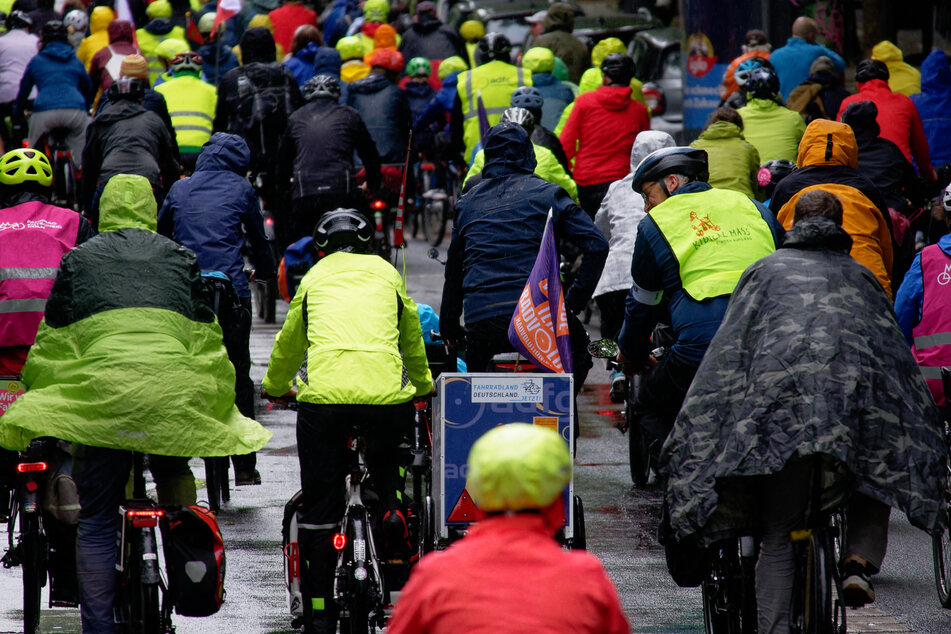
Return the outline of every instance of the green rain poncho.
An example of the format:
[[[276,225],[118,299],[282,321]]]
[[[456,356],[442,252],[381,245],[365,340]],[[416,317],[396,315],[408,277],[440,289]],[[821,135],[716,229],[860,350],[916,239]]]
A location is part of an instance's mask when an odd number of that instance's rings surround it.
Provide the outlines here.
[[[240,414],[234,404],[235,373],[222,344],[222,333],[203,297],[197,258],[191,251],[155,233],[156,205],[149,182],[142,176],[118,175],[109,180],[100,201],[100,228],[103,233],[64,256],[35,342],[21,376],[28,390],[0,419],[0,446],[22,450],[34,437],[51,436],[87,445],[173,456],[226,456],[257,451],[267,443],[272,433]]]

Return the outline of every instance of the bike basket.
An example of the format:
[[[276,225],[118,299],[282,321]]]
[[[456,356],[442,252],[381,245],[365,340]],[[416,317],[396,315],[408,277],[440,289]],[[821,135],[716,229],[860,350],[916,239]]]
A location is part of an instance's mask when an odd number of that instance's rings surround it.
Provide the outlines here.
[[[214,513],[203,507],[193,505],[169,511],[162,517],[161,524],[163,547],[168,573],[169,591],[176,613],[185,616],[208,616],[217,612],[223,603],[226,555],[222,534]]]

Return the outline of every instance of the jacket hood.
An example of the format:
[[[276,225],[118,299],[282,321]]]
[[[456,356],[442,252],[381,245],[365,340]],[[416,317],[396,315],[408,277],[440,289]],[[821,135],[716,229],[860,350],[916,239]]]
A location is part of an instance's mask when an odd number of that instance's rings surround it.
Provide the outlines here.
[[[859,92],[892,92],[887,81],[879,79],[874,79],[864,82],[857,82],[856,86],[857,86]]]
[[[545,32],[556,31],[560,30],[570,33],[574,30],[574,12],[568,4],[556,3],[551,5],[548,9],[544,24],[544,28]]]
[[[412,28],[413,31],[420,35],[427,35],[436,31],[437,31],[442,24],[434,15],[426,14],[421,16],[418,22],[413,23]]]
[[[501,123],[492,127],[487,134],[484,143],[484,151],[485,161],[483,172],[484,177],[491,178],[516,173],[529,174],[533,173],[536,166],[536,161],[532,144],[529,137],[523,128],[517,124],[511,123]]]
[[[349,92],[359,94],[373,94],[382,91],[388,86],[394,85],[384,75],[370,72],[372,73],[362,79],[353,82],[349,84]]]
[[[242,37],[240,42],[242,65],[246,65],[254,62],[269,63],[276,61],[276,50],[274,38],[269,30],[264,27],[257,27],[246,30]]]
[[[151,34],[157,36],[163,36],[169,34],[176,25],[168,19],[164,18],[154,18],[145,25],[144,29]]]
[[[142,175],[120,174],[110,178],[103,190],[100,201],[99,233],[127,228],[136,228],[155,232],[157,227],[157,205],[149,180]]]
[[[701,132],[700,137],[704,139],[721,139],[742,137],[742,130],[736,124],[726,121],[716,121],[708,126]]]
[[[339,77],[342,63],[341,55],[335,48],[329,47],[319,47],[313,58],[313,65],[315,70],[315,74],[330,74]]]
[[[105,30],[107,29],[109,24],[114,20],[115,16],[113,11],[109,7],[103,6],[95,7],[90,15],[89,25],[90,34]]]
[[[889,41],[885,40],[875,45],[872,50],[871,59],[878,60],[884,62],[899,62],[903,61],[903,53],[896,45]]]
[[[65,62],[76,56],[73,48],[69,43],[65,42],[54,41],[49,43],[44,46],[40,54],[46,57],[62,62]]]
[[[109,103],[109,107],[99,111],[99,112],[93,120],[94,124],[106,124],[136,116],[146,111],[143,104],[139,102],[127,99],[120,99]]]
[[[880,132],[880,127],[877,122],[878,110],[876,105],[870,101],[861,101],[849,105],[841,117],[841,121],[851,127],[855,136],[857,141],[862,140],[870,140],[879,136]]]
[[[631,102],[631,95],[632,91],[629,86],[603,86],[596,91],[599,97],[598,101],[605,107],[610,110],[622,110],[628,107]]]
[[[800,167],[825,165],[834,166],[845,166],[857,168],[858,164],[858,152],[855,136],[851,128],[844,123],[828,120],[818,119],[810,123],[807,127],[800,143],[796,164]]]
[[[534,86],[539,87],[549,86],[555,84],[557,80],[552,73],[544,72],[536,72],[532,74],[532,82]]]
[[[822,217],[812,217],[804,219],[797,223],[786,234],[781,248],[791,248],[821,250],[830,250],[848,254],[851,250],[853,241],[850,235],[831,219]]]
[[[411,82],[406,83],[405,89],[404,89],[408,97],[417,98],[422,98],[428,96],[432,96],[434,92],[428,82]]]
[[[945,52],[939,49],[935,49],[926,57],[921,66],[921,84],[922,92],[946,92],[951,91],[951,68],[949,68],[949,60]]]
[[[203,145],[201,152],[196,162],[196,171],[231,171],[240,175],[245,175],[248,169],[250,161],[250,150],[245,140],[238,135],[220,132],[212,135],[210,139]]]
[[[309,42],[306,47],[296,53],[293,57],[308,64],[312,64],[317,54],[321,47],[314,42]]]
[[[603,77],[600,68],[590,68],[584,72],[579,82],[578,89],[578,95],[593,91],[602,86],[603,82]]]
[[[631,172],[635,172],[637,167],[645,157],[656,150],[668,147],[674,147],[676,143],[672,136],[665,132],[653,130],[647,130],[639,133],[636,138],[632,147],[631,156]]]
[[[120,41],[133,42],[133,27],[131,23],[125,20],[114,20],[107,26],[107,31],[110,43]]]

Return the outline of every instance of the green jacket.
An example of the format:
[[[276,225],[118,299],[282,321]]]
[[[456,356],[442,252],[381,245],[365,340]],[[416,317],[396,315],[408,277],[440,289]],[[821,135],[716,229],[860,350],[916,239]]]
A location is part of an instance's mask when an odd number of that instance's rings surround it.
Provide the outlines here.
[[[761,163],[757,149],[745,140],[742,130],[735,124],[725,121],[717,121],[708,126],[690,146],[704,150],[708,153],[709,175],[708,183],[715,188],[728,189],[742,193],[750,197],[755,197],[754,183]]]
[[[100,229],[104,232],[64,256],[35,342],[21,376],[28,390],[0,419],[0,446],[22,450],[34,437],[51,436],[86,445],[184,457],[244,454],[261,449],[272,435],[256,422],[241,415],[234,404],[235,373],[222,343],[222,333],[204,297],[196,256],[186,248],[154,233],[157,207],[148,180],[141,176],[119,175],[112,178],[103,191],[100,204]]]
[[[577,204],[578,203],[577,184],[568,174],[551,151],[547,148],[533,143],[536,162],[534,174],[551,183],[561,186]],[[480,149],[476,155],[464,181],[464,186],[472,176],[481,172],[484,165],[484,151]]]
[[[406,293],[401,278],[392,265],[376,255],[335,252],[319,260],[304,277],[291,303],[283,326],[275,341],[263,386],[269,394],[282,395],[288,393],[297,374],[298,401],[321,404],[357,404],[382,405],[403,403],[432,392],[432,376],[429,369],[416,305]]]
[[[770,100],[758,99],[750,99],[746,105],[738,110],[744,122],[744,138],[757,149],[762,163],[778,159],[785,159],[793,162],[797,160],[798,146],[805,130],[805,123],[800,114]]]

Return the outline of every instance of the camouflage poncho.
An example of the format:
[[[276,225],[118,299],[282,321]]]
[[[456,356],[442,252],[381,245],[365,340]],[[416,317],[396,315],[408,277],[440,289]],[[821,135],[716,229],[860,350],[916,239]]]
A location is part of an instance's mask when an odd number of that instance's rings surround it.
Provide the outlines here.
[[[905,512],[913,523],[929,531],[943,521],[941,512],[946,450],[937,409],[896,322],[889,299],[871,271],[847,256],[852,240],[828,219],[809,219],[789,232],[783,248],[751,265],[739,281],[723,321],[706,354],[663,451],[661,462],[667,475],[671,524],[679,539],[698,532],[705,540],[756,528],[757,507],[755,478],[779,472],[791,457],[824,454],[855,479],[859,491]]]

